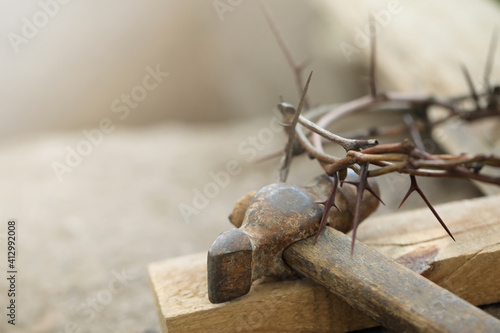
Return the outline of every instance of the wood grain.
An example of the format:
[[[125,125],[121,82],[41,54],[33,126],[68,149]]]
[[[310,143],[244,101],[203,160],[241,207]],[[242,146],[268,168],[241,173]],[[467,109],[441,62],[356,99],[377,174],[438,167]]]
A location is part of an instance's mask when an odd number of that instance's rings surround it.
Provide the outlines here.
[[[397,258],[415,250],[433,247],[437,248],[438,252],[430,268],[423,273],[424,276],[468,301],[474,304],[488,304],[500,301],[500,270],[498,266],[500,259],[500,195],[460,201],[437,206],[437,210],[449,227],[456,239],[455,243],[445,232],[427,209],[421,209],[372,218],[359,228],[359,240],[392,258]]]
[[[285,261],[295,269],[317,283],[324,286],[351,306],[360,310],[385,327],[396,331],[413,332],[493,332],[500,328],[500,321],[467,302],[364,244],[357,242],[354,254],[350,254],[351,238],[332,228],[327,228],[315,245],[313,239],[302,240],[291,245],[283,254]]]
[[[342,332],[374,326],[376,323],[321,287],[306,280],[278,282],[264,281],[254,284],[249,294],[235,301],[215,305],[208,302],[206,280],[206,252],[195,255],[173,259],[150,265],[149,272],[164,332],[293,332]],[[458,241],[451,240],[426,209],[384,216],[365,222],[358,231],[358,239],[391,258],[398,258],[422,272],[424,276],[475,305],[500,302],[500,271],[497,266],[500,261],[500,196],[457,202],[436,207]],[[460,61],[466,63],[475,78],[482,74],[489,37],[493,29],[491,22],[498,22],[500,18],[499,6],[490,1],[461,2],[459,6],[453,1],[445,0],[430,4],[423,2],[402,2],[402,11],[394,17],[378,38],[379,52],[378,74],[382,81],[382,89],[427,93],[440,95],[465,93],[467,88],[459,68]],[[489,127],[459,123],[437,129],[433,134],[436,140],[451,153],[470,152],[498,153],[498,138],[484,133],[498,133],[498,121]],[[386,9],[388,1],[371,1],[369,10],[366,1],[358,0],[348,3],[336,0],[329,1],[317,0],[316,4],[324,6],[324,14],[330,18],[334,35],[340,26],[352,36],[344,41],[352,43],[353,29],[365,27],[370,11]],[[481,191],[490,194],[500,193],[498,187],[481,185]],[[366,65],[369,47],[359,49]],[[495,63],[493,78],[498,78],[500,62]]]
[[[260,281],[252,286],[250,293],[237,300],[217,305],[208,302],[206,278],[206,252],[172,259],[149,265],[149,273],[164,331],[175,332],[218,332],[222,331],[241,332],[257,331],[262,332],[342,332],[375,326],[375,322],[321,287],[312,283],[308,279],[282,282],[270,281]],[[500,261],[500,196],[493,196],[435,206],[457,239],[454,243],[426,209],[398,213],[369,219],[361,225],[358,231],[359,239],[389,257],[396,258],[412,253],[427,252],[426,248],[437,248],[434,258],[427,262],[428,269],[422,274],[433,281],[475,305],[479,305],[500,302],[500,271],[497,266]],[[421,258],[421,255],[409,255],[406,259]]]

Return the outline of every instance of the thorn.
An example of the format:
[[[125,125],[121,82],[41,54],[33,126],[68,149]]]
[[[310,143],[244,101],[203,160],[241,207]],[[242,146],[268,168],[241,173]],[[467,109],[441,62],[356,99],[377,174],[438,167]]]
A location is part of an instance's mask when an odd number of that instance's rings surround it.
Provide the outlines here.
[[[461,64],[461,68],[465,78],[470,91],[471,96],[474,101],[476,108],[476,110],[482,109],[480,107],[479,101],[479,98],[476,91],[469,72],[467,68],[464,64]]]
[[[303,107],[306,103],[306,98],[308,89],[311,79],[313,72],[312,70],[309,75],[305,85],[302,91],[302,93],[298,108],[297,107],[297,112],[298,114],[296,115],[294,120],[295,124],[297,123],[299,116]]]
[[[279,172],[279,182],[286,182],[290,167],[293,156],[293,145],[295,138],[295,129],[301,112],[304,105],[308,89],[312,76],[313,72],[311,71],[303,90],[299,105],[292,118],[291,123],[285,126],[288,136],[288,140],[284,152],[281,165]]]
[[[385,203],[383,201],[372,188],[370,184],[367,181],[366,187],[365,189],[369,191],[377,200],[385,206]]]
[[[355,212],[353,222],[353,229],[351,248],[351,256],[353,255],[356,236],[357,230],[359,224],[361,204],[363,196],[364,190],[367,190],[373,195],[381,202],[385,205],[381,199],[376,194],[371,187],[368,182],[368,169],[369,163],[365,163],[361,165],[361,166],[358,180],[354,181],[344,181],[341,183],[347,183],[357,187],[357,195],[356,199]]]
[[[423,192],[420,188],[417,183],[416,178],[414,175],[410,175],[410,178],[411,182],[409,190],[400,204],[398,208],[399,209],[409,196],[412,192],[416,191],[424,201],[441,225],[452,239],[456,241],[444,222],[436,211],[432,205],[428,200]]]
[[[361,167],[358,184],[356,185],[357,189],[357,195],[355,209],[355,213],[353,221],[353,230],[351,248],[351,257],[353,256],[356,236],[359,220],[360,211],[364,190],[366,188],[368,168],[368,163],[364,163]]]
[[[490,77],[492,70],[493,66],[494,56],[496,50],[496,46],[498,38],[498,30],[499,29],[495,28],[491,37],[490,43],[488,51],[487,58],[485,66],[484,77],[485,85],[489,93],[490,91],[491,93],[490,82]]]
[[[327,200],[320,202],[314,202],[317,204],[324,205],[324,206],[328,205],[328,198]],[[343,212],[342,211],[334,202],[333,204],[332,202],[331,207],[335,207],[339,212]],[[331,194],[332,193],[330,193],[329,198]]]
[[[400,208],[410,195],[415,189],[413,183],[413,178],[410,179],[412,179],[411,182],[410,187],[405,196],[401,202],[398,207],[399,210]],[[413,177],[411,174],[410,177]]]
[[[385,204],[383,201],[377,194],[373,189],[369,183],[367,181],[366,185],[365,190],[369,191],[377,200],[385,206]],[[351,181],[343,180],[341,182],[341,188],[344,183],[345,183],[358,187],[360,181],[359,179],[355,181]]]
[[[416,147],[424,152],[425,152],[425,146],[423,143],[423,141],[419,131],[415,123],[413,118],[410,113],[406,113],[403,115],[403,119],[406,125],[410,131],[410,133],[413,139],[413,141]]]
[[[376,79],[376,36],[372,31],[372,29],[371,29],[370,30],[371,47],[370,58],[370,70],[369,79],[370,93],[373,98],[376,98],[377,94]],[[374,26],[374,21],[373,16],[370,16],[369,20],[369,24],[371,28],[373,28]]]
[[[303,67],[297,63],[294,59],[290,50],[285,42],[283,37],[281,34],[273,17],[270,9],[264,1],[259,1],[258,3],[261,10],[267,23],[283,54],[288,64],[292,69],[294,71],[296,84],[300,92],[303,86],[302,81],[302,73]],[[309,108],[310,104],[307,97],[304,102],[307,110]]]
[[[332,184],[333,183],[332,189],[326,201],[322,202],[318,202],[318,204],[323,204],[324,206],[324,210],[316,236],[314,240],[314,244],[316,244],[317,239],[320,233],[324,228],[326,225],[327,220],[327,216],[331,208],[331,207],[335,207],[336,209],[340,211],[338,207],[335,202],[335,197],[338,184],[338,178],[337,173],[332,177],[329,178],[331,179],[333,178]]]

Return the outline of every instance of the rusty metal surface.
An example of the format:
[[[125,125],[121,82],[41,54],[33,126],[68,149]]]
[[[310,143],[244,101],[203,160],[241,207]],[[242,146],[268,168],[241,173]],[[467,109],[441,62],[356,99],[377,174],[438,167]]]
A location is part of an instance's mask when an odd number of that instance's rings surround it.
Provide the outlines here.
[[[337,189],[335,201],[339,209],[331,209],[328,215],[327,222],[330,227],[345,233],[352,230],[355,208],[357,191],[355,187],[349,184],[345,184]],[[319,201],[323,201],[327,198],[332,188],[331,181],[327,175],[320,175],[314,179],[310,186],[304,189]],[[364,192],[360,220],[361,222],[377,209],[379,202],[374,196],[367,192]],[[380,196],[378,185],[374,179],[369,179],[368,182],[378,196]],[[358,176],[350,172],[345,180],[355,180]]]
[[[240,296],[249,292],[252,281],[251,266],[252,268],[252,245],[249,237],[237,228],[222,233],[213,244],[208,253],[208,275],[215,278],[208,278],[208,290],[209,300],[213,303],[220,303]]]
[[[295,273],[282,259],[282,252],[294,242],[311,237],[316,233],[323,211],[323,206],[317,203],[325,200],[332,189],[332,181],[327,175],[316,177],[311,186],[300,187],[282,183],[271,184],[263,188],[254,195],[248,194],[238,201],[230,217],[231,223],[241,228],[226,231],[217,238],[208,253],[207,261],[208,273],[209,298],[212,303],[219,303],[234,299],[247,293],[253,281],[264,276],[272,276],[282,278],[290,277]],[[356,197],[356,190],[351,186],[345,185],[336,192],[336,202],[341,211],[331,209],[328,216],[328,224],[345,233],[351,229]],[[375,210],[379,201],[367,192],[363,197],[362,220]],[[378,191],[375,181],[370,181],[373,188]]]
[[[240,230],[247,234],[252,241],[252,274],[253,280],[263,276],[276,276],[289,275],[293,272],[282,260],[282,253],[284,249],[296,241],[310,237],[317,231],[317,224],[322,215],[323,210],[320,205],[316,204],[314,198],[302,189],[282,183],[267,186],[260,190],[250,203],[247,210],[244,222]]]

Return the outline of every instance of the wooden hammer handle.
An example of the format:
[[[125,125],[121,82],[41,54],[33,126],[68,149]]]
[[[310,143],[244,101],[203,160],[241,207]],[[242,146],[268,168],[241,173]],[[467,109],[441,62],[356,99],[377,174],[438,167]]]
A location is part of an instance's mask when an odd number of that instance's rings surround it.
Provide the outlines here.
[[[352,258],[350,253],[351,238],[332,228],[326,228],[314,246],[312,238],[294,243],[284,251],[283,256],[286,263],[305,276],[320,284],[355,308],[366,314],[384,327],[399,331],[416,332],[500,332],[500,321],[455,295],[367,246],[357,241]]]

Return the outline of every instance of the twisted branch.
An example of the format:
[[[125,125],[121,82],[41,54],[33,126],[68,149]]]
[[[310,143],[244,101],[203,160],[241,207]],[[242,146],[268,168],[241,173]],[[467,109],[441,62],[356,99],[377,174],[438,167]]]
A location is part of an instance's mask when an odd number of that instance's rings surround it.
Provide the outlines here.
[[[311,76],[302,90],[301,74],[304,67],[296,64],[271,18],[269,11],[263,7],[264,15],[276,39],[295,75],[297,84],[302,93],[300,103],[297,110],[290,104],[282,103],[278,106],[283,115],[288,142],[283,152],[283,161],[280,171],[280,180],[285,181],[292,158],[304,152],[318,161],[326,173],[332,178],[333,188],[327,200],[322,203],[325,207],[316,239],[326,223],[326,217],[330,208],[335,206],[335,193],[339,182],[351,184],[357,186],[357,197],[353,227],[352,253],[358,225],[363,194],[365,190],[372,192],[367,181],[368,177],[377,177],[396,172],[409,175],[411,184],[400,205],[401,206],[412,192],[417,192],[452,239],[452,234],[418,185],[415,176],[430,177],[464,178],[500,186],[500,177],[496,177],[483,172],[483,167],[500,168],[500,156],[489,154],[462,154],[458,155],[440,154],[430,154],[425,151],[419,132],[429,130],[454,118],[471,121],[487,117],[500,116],[500,87],[490,85],[490,77],[498,34],[496,30],[493,34],[489,50],[484,73],[485,89],[478,92],[465,65],[461,65],[469,90],[469,94],[451,97],[436,97],[428,95],[401,93],[380,93],[376,83],[376,39],[372,36],[369,76],[369,94],[365,96],[325,111],[323,106],[318,112],[311,110],[306,114],[322,114],[316,122],[301,114],[302,108],[308,109],[307,92]],[[331,124],[345,117],[383,107],[398,102],[407,105],[404,117],[404,124],[393,126],[376,128],[353,135],[343,136],[333,133],[327,129]],[[369,137],[407,133],[408,131],[415,142],[406,141],[379,145],[377,140]],[[427,110],[433,106],[439,106],[449,111],[447,116],[435,122],[428,121]],[[323,141],[341,146],[346,152],[345,156],[339,157],[328,154],[323,150]],[[356,182],[345,182],[346,168],[351,168],[360,176]],[[415,121],[412,114],[420,116]],[[299,145],[301,149],[294,149],[294,145]],[[473,108],[466,107],[473,104]]]

